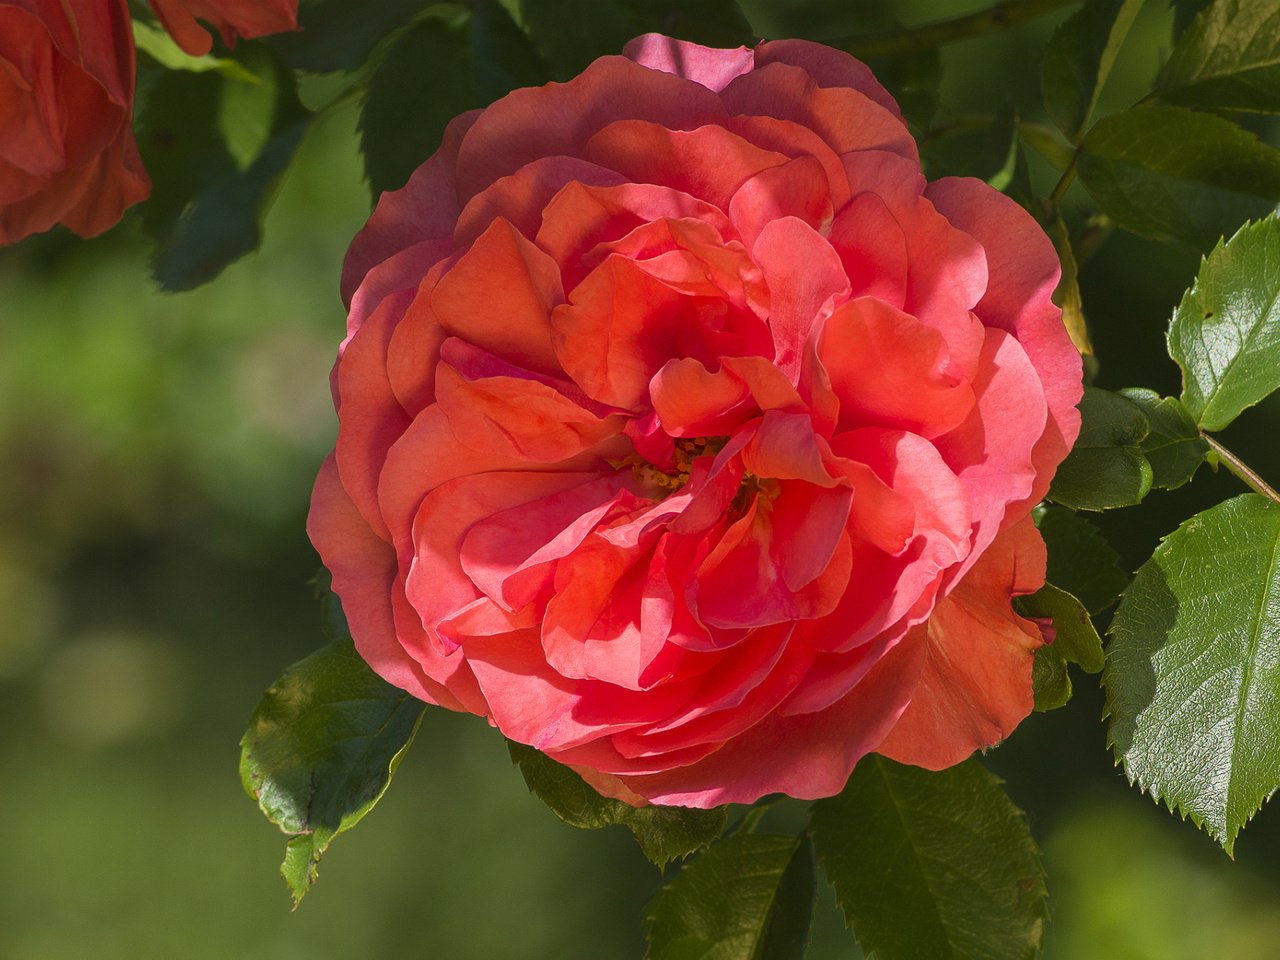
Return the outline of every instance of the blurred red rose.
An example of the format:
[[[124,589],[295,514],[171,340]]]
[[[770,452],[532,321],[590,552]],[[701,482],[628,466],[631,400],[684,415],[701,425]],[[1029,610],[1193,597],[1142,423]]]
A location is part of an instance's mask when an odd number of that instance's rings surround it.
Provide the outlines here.
[[[1037,626],[1013,613],[1009,601],[1044,582],[1045,549],[1028,515],[1076,436],[1082,369],[1050,298],[1059,274],[1052,245],[1022,208],[977,180],[951,178],[925,185],[914,144],[892,99],[859,61],[800,40],[722,51],[648,35],[567,83],[517,91],[450,124],[441,147],[399,191],[386,194],[349,252],[342,277],[350,324],[334,377],[340,435],[314,491],[309,530],[343,601],[358,650],[382,676],[426,701],[486,716],[505,734],[572,766],[604,793],[627,800],[703,807],[779,791],[807,799],[839,792],[857,759],[870,751],[939,769],[1005,737],[1030,712]]]
[[[0,0],[0,243],[11,243],[61,223],[82,236],[97,235],[117,222],[126,207],[147,197],[151,185],[139,159],[130,124],[134,83],[134,50],[129,15],[123,0]]]
[[[197,17],[216,28],[226,44],[232,45],[237,37],[254,38],[297,29],[297,0],[148,0],[166,29],[185,52],[194,56],[207,55],[213,44],[209,33],[196,22]]]

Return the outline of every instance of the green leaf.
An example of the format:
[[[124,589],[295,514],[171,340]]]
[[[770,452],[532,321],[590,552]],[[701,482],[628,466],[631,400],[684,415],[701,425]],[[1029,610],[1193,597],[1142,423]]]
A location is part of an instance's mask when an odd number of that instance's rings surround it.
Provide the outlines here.
[[[1256,494],[1244,494],[1194,516],[1167,537],[1137,573],[1113,620],[1103,683],[1110,722],[1108,739],[1131,782],[1204,828],[1231,855],[1238,832],[1280,784],[1280,505]]]
[[[1031,960],[1039,949],[1048,915],[1044,877],[1036,847],[1022,815],[1000,787],[1001,781],[974,760],[935,773],[870,754],[859,762],[842,794],[813,804],[813,841],[844,914],[864,950],[882,960]]]
[[[260,223],[275,197],[275,190],[313,118],[298,100],[293,72],[262,55],[264,48],[242,43],[236,54],[254,63],[259,80],[252,85],[223,78],[214,73],[164,72],[149,86],[138,124],[138,141],[143,161],[153,180],[152,196],[144,209],[143,227],[156,243],[152,272],[162,288],[171,291],[190,289],[214,278],[230,263],[258,247],[261,237]]]
[[[1208,453],[1210,447],[1199,431],[1193,418],[1178,399],[1170,397],[1162,397],[1154,391],[1143,388],[1127,388],[1118,392],[1139,406],[1147,417],[1152,429],[1142,444],[1142,450],[1152,467],[1154,488],[1171,489],[1180,487],[1190,480]]]
[[[637,18],[617,0],[514,0],[517,21],[534,42],[545,61],[551,66],[554,78],[562,81],[570,79],[580,73],[594,60],[606,54],[619,54],[627,42],[644,31]]]
[[[1058,26],[1051,38],[1042,64],[1041,83],[1045,107],[1050,117],[1069,139],[1075,140],[1086,124],[1094,108],[1124,39],[1142,6],[1144,0],[1087,0],[1080,8]]]
[[[477,103],[487,104],[520,87],[540,85],[550,80],[550,72],[530,40],[520,29],[498,0],[478,0],[473,9],[469,25],[470,55]]]
[[[195,57],[184,52],[166,31],[159,27],[139,20],[133,20],[132,29],[136,48],[149,56],[165,69],[199,73],[215,71],[228,78],[255,85],[261,82],[255,74],[234,60],[210,55]]]
[[[1170,0],[1169,6],[1174,10],[1174,25],[1173,33],[1175,39],[1179,38],[1191,25],[1198,13],[1210,4],[1213,0]]]
[[[1049,498],[1072,509],[1103,510],[1137,504],[1146,496],[1152,484],[1152,470],[1141,450],[1141,445],[1150,428],[1145,415],[1135,403],[1117,394],[1087,385],[1080,405],[1082,424],[1079,436],[1071,452],[1059,467],[1050,487]]]
[[[1118,555],[1093,523],[1071,510],[1055,506],[1046,506],[1037,511],[1037,525],[1048,549],[1047,580],[1077,597],[1091,614],[1098,614],[1115,603],[1129,582],[1129,577],[1118,565]]]
[[[353,3],[349,0],[301,0],[299,7],[299,31],[275,35],[267,41],[291,67],[320,73],[338,70],[352,71],[362,66],[378,43],[397,29],[406,25],[435,0],[381,0],[377,3]]]
[[[1033,661],[1032,679],[1033,683],[1034,711],[1039,712],[1046,712],[1063,707],[1070,701],[1073,692],[1073,688],[1066,662],[1052,651],[1050,646],[1046,645],[1037,649]]]
[[[1063,322],[1074,346],[1084,355],[1093,355],[1094,351],[1088,332],[1078,280],[1078,265],[1065,221],[1059,213],[1050,225],[1049,234],[1054,244],[1061,266],[1061,279],[1052,299],[1062,310]]]
[[[1169,353],[1183,370],[1182,403],[1200,427],[1210,432],[1222,429],[1245,409],[1257,403],[1280,386],[1280,220],[1269,218],[1243,227],[1228,242],[1219,244],[1202,262],[1194,285],[1184,296],[1171,321],[1168,339]]]
[[[1022,616],[1051,620],[1055,634],[1053,642],[1040,647],[1036,652],[1033,668],[1033,687],[1035,694],[1035,710],[1043,711],[1065,705],[1071,694],[1071,682],[1065,665],[1075,663],[1088,673],[1099,673],[1104,667],[1102,643],[1087,610],[1078,598],[1047,581],[1036,593],[1016,598],[1013,605]]]
[[[1102,642],[1083,603],[1070,593],[1049,582],[1035,593],[1017,598],[1016,604],[1023,616],[1051,619],[1056,637],[1050,646],[1065,662],[1077,664],[1088,674],[1100,673],[1104,666]]]
[[[1190,106],[1280,114],[1280,0],[1217,0],[1198,14],[1177,44],[1155,83],[1155,92],[1164,101]]]
[[[645,960],[804,960],[815,896],[815,869],[811,844],[806,837],[740,833],[716,844],[687,865],[655,895],[644,912],[649,944]]]
[[[470,77],[465,28],[432,17],[417,24],[396,39],[374,72],[360,115],[361,147],[373,196],[403,186],[412,172],[438,148],[444,128],[452,118],[475,105],[475,95]]]
[[[1085,137],[1078,168],[1081,181],[1102,210],[1124,228],[1152,239],[1182,241],[1203,249],[1215,243],[1221,235],[1232,233],[1244,220],[1265,216],[1280,200],[1280,151],[1262,143],[1254,135],[1219,117],[1174,106],[1140,106],[1099,120]]]
[[[556,816],[569,825],[584,829],[597,829],[613,824],[622,824],[631,830],[646,857],[660,867],[705,847],[718,837],[725,823],[727,812],[725,806],[706,810],[655,805],[634,807],[620,801],[601,796],[576,773],[533,748],[519,743],[509,742],[509,750],[513,761],[519,768],[531,792],[546,804]]]
[[[381,800],[403,755],[415,735],[425,704],[380,679],[362,660],[349,639],[330,644],[289,668],[267,691],[253,715],[241,743],[240,776],[246,790],[270,820],[291,836],[281,870],[297,905],[315,881],[319,861],[333,839],[356,824]]]

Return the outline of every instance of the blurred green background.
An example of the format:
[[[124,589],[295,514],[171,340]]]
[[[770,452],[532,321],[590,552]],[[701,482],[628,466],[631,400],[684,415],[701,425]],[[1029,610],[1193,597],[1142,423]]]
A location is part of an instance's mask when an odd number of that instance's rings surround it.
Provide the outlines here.
[[[88,243],[58,232],[0,252],[0,764],[0,960],[448,958],[639,958],[644,952],[640,910],[660,879],[620,828],[585,834],[563,826],[527,792],[499,737],[480,720],[431,710],[384,803],[325,857],[318,886],[294,914],[276,869],[285,843],[240,790],[237,741],[261,692],[286,666],[320,644],[319,614],[307,582],[319,564],[302,530],[311,480],[335,433],[326,375],[345,323],[335,282],[345,245],[370,211],[356,147],[352,107],[313,128],[268,220],[265,246],[201,290],[176,296],[156,293],[133,215],[107,237]],[[1007,780],[1044,848],[1054,913],[1046,955],[1054,960],[1271,960],[1280,954],[1280,814],[1264,809],[1229,861],[1211,841],[1127,787],[1106,752],[1097,680],[1080,676],[1069,708],[1031,718],[987,763]],[[1163,334],[1172,307],[1193,278],[1198,254],[1115,234],[1085,269],[1081,283],[1106,385],[1177,389],[1177,369],[1164,357]],[[991,111],[1013,96],[1028,119],[1038,119],[1038,59],[1057,16],[946,49],[942,116]],[[1130,570],[1189,512],[1238,492],[1233,479],[1202,472],[1193,485],[1102,521]],[[1101,109],[1121,108],[1144,94],[1168,44],[1170,17],[1159,0],[1150,4],[1125,47]],[[1273,481],[1280,480],[1279,412],[1274,404],[1248,413],[1223,439]],[[811,958],[856,957],[828,892],[820,897]],[[908,23],[978,6],[920,2],[898,5]],[[752,22],[768,33],[770,5],[756,0]],[[1053,171],[1032,167],[1042,190]]]

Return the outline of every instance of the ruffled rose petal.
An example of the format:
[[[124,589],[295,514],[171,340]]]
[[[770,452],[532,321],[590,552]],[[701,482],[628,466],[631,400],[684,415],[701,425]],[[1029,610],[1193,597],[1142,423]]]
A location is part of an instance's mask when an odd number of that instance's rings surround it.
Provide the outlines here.
[[[1043,642],[1038,626],[1012,612],[1010,598],[1033,592],[1044,583],[1045,549],[1030,517],[1025,517],[995,540],[950,595],[940,600],[926,626],[918,628],[905,643],[918,643],[925,649],[925,664],[911,703],[876,751],[898,761],[937,770],[959,763],[971,753],[1003,740],[1031,711],[1033,704],[1031,675],[1034,650]]]

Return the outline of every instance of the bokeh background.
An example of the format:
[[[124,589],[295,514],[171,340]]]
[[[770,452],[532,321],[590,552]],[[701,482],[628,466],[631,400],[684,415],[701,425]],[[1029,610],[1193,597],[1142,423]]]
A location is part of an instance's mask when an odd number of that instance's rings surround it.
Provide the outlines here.
[[[276,871],[285,841],[242,792],[237,776],[238,740],[260,694],[285,667],[323,642],[309,580],[319,565],[302,529],[312,479],[336,432],[326,375],[345,322],[336,288],[343,249],[370,211],[350,106],[313,127],[267,221],[265,246],[201,290],[173,296],[155,291],[135,216],[92,243],[58,232],[0,253],[0,960],[294,960],[394,958],[600,960],[643,956],[642,906],[661,880],[620,827],[586,834],[563,826],[527,792],[499,737],[480,720],[431,710],[382,805],[326,855],[319,884],[295,913]],[[1280,955],[1280,812],[1264,809],[1228,860],[1209,839],[1128,787],[1107,753],[1096,678],[1076,677],[1076,697],[1066,709],[1033,717],[986,759],[1026,810],[1045,855],[1054,914],[1046,952],[1050,960],[1271,960]],[[1164,354],[1164,329],[1173,306],[1193,278],[1199,254],[1114,234],[1081,276],[1103,384],[1177,391],[1177,370]],[[1061,14],[945,48],[941,117],[991,112],[1012,97],[1026,119],[1037,120],[1039,55]],[[1130,571],[1189,513],[1240,491],[1233,478],[1203,470],[1192,485],[1101,521]],[[1171,17],[1161,0],[1151,0],[1123,50],[1101,109],[1124,107],[1144,94],[1169,43]],[[1280,410],[1272,403],[1245,414],[1223,439],[1273,482],[1280,480]],[[799,0],[783,6],[743,3],[762,36],[841,31],[828,15],[814,28]],[[820,894],[811,958],[857,957],[829,893]],[[982,4],[917,0],[896,5],[906,23],[947,16]],[[1054,173],[1033,159],[1032,173],[1045,191]]]

